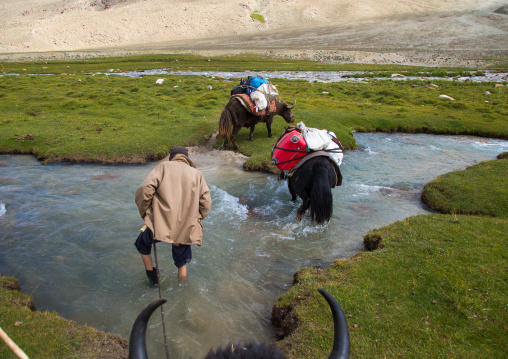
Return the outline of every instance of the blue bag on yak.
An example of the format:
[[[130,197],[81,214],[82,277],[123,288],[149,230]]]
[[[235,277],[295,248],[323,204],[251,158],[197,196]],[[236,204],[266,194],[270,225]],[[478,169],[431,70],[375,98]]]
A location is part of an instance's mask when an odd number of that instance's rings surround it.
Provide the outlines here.
[[[257,77],[253,77],[249,84],[250,87],[247,89],[247,93],[250,95],[253,91],[263,84],[267,84],[269,83],[267,79],[261,77],[255,76]]]

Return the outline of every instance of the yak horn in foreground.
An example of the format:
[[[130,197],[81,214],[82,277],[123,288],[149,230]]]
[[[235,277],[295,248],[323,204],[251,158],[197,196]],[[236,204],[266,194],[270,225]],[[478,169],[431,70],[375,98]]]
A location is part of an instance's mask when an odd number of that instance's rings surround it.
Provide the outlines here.
[[[146,347],[146,332],[148,321],[151,315],[156,309],[167,301],[167,299],[163,298],[152,302],[139,314],[134,323],[131,331],[129,343],[129,359],[137,359],[148,358]]]
[[[335,298],[323,289],[319,288],[318,290],[321,295],[325,298],[329,305],[331,309],[334,323],[334,342],[331,354],[330,353],[329,359],[344,359],[349,358],[350,350],[350,341],[349,334],[346,317],[343,311],[338,303]]]
[[[350,350],[350,341],[347,323],[345,315],[340,306],[333,296],[324,290],[320,288],[319,293],[325,298],[329,305],[331,310],[334,323],[334,341],[332,351],[328,359],[345,359],[349,358]],[[137,317],[132,328],[129,344],[129,359],[148,359],[146,347],[146,330],[149,318],[154,311],[167,300],[163,298],[150,303]],[[226,358],[236,358],[229,352],[219,350],[216,354],[209,352],[206,358],[215,359]],[[244,355],[248,353],[242,353],[242,358],[263,359],[265,356],[260,356],[253,351],[250,356]]]

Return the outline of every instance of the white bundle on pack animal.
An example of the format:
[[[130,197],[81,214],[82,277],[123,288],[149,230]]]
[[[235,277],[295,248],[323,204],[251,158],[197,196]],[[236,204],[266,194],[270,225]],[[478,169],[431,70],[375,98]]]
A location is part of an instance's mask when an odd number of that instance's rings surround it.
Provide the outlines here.
[[[303,122],[299,122],[296,127],[301,131],[304,138],[306,142],[307,146],[310,151],[326,151],[339,166],[341,165],[343,157],[343,152],[339,142],[334,132],[328,131],[324,129],[319,131],[319,129],[306,127]]]
[[[316,151],[323,150],[328,147],[329,143],[331,142],[331,138],[327,130],[321,130],[314,128],[307,128],[303,122],[299,122],[296,127],[301,130],[304,138],[307,144],[307,147],[312,151]]]
[[[328,134],[331,136],[331,140],[328,145],[324,150],[328,153],[337,164],[339,166],[341,165],[343,158],[343,150],[334,132],[328,131]]]
[[[257,89],[250,94],[251,99],[253,100],[257,107],[258,111],[262,111],[266,109],[269,103],[273,100],[279,95],[277,89],[273,84],[269,83],[265,83],[260,85]]]

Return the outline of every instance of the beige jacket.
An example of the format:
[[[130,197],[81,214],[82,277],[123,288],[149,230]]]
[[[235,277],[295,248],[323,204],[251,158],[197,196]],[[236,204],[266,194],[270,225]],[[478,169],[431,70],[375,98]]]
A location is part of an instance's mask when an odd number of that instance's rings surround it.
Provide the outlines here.
[[[211,199],[209,189],[201,172],[197,170],[191,160],[182,154],[178,154],[170,161],[166,161],[156,166],[137,189],[135,199],[139,212],[145,223],[153,232],[155,240],[177,244],[202,244],[203,228],[202,220],[208,215],[211,205]]]

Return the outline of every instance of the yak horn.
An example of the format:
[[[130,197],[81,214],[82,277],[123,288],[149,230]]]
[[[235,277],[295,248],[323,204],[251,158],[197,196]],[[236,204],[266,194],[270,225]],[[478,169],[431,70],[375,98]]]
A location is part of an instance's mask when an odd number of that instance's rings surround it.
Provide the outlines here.
[[[296,105],[296,97],[294,100],[294,104],[292,105],[288,105],[287,103],[287,108],[290,109],[294,108]]]
[[[334,344],[329,359],[348,359],[350,352],[350,341],[348,327],[345,315],[335,298],[323,289],[319,288],[318,290],[328,303],[332,312],[334,324]],[[146,347],[146,331],[148,322],[151,315],[156,309],[168,300],[163,298],[152,302],[139,314],[134,323],[131,332],[129,343],[129,359],[148,359]]]
[[[329,359],[345,359],[349,358],[350,350],[350,341],[348,327],[346,318],[344,313],[340,306],[333,296],[320,287],[318,290],[321,295],[325,298],[329,305],[331,310],[334,324],[334,342],[331,354],[330,353]]]
[[[151,315],[156,309],[167,301],[167,299],[163,298],[152,302],[139,314],[134,323],[131,331],[129,343],[129,359],[148,359],[146,347],[146,331],[148,322]]]

